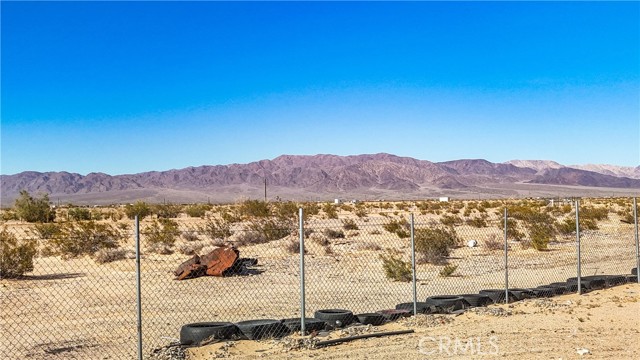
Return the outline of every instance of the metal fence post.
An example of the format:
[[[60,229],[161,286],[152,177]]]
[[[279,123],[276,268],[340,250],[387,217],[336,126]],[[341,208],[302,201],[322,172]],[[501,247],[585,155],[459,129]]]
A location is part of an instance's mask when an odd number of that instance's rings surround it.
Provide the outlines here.
[[[578,294],[582,294],[581,277],[581,249],[580,236],[579,213],[579,200],[576,200],[575,204],[576,210],[576,230],[577,252],[577,276],[578,290]]]
[[[305,327],[305,318],[306,314],[305,303],[305,277],[304,252],[305,248],[304,241],[304,231],[303,212],[303,208],[299,208],[299,231],[300,253],[300,295],[301,301],[300,305],[301,313],[301,334],[304,335],[306,330]]]
[[[638,222],[637,201],[636,197],[635,199],[634,197],[634,208],[635,230],[635,236],[636,258],[636,270],[640,269],[640,246],[639,241]],[[637,271],[637,282],[640,283],[640,271]]]
[[[413,313],[415,317],[417,314],[417,290],[416,271],[415,248],[414,225],[414,215],[412,212],[410,215],[410,226],[411,248],[412,274],[413,298]]]
[[[508,211],[505,206],[504,213],[504,253],[505,275],[505,303],[509,303],[509,284],[508,279],[509,281],[508,272],[508,238],[507,234],[508,228]]]
[[[137,331],[138,339],[137,337],[138,347],[138,359],[141,360],[143,359],[142,345],[142,321],[141,298],[141,276],[140,249],[140,242],[139,219],[137,214],[135,217],[135,239],[136,261],[136,291],[137,313]]]

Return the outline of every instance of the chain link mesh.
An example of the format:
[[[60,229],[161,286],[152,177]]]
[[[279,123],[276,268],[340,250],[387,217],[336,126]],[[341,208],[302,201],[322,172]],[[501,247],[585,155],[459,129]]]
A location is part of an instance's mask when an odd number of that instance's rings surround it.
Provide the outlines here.
[[[505,287],[505,211],[507,207],[508,288],[532,288],[577,276],[576,218],[575,201],[558,199],[553,202],[530,200],[372,203],[304,205],[306,317],[313,317],[316,311],[326,309],[348,309],[355,314],[390,309],[413,300],[411,229],[413,216],[418,303],[430,296],[464,294]],[[266,214],[256,202],[247,215],[234,206],[217,206],[199,217],[180,214],[177,218],[147,217],[140,223],[142,328],[144,358],[151,358],[154,350],[178,340],[181,325],[199,322],[240,322],[249,320],[299,318],[301,310],[299,221],[296,204],[274,204]],[[1,358],[47,359],[62,353],[74,358],[135,358],[137,354],[135,231],[133,220],[61,221],[54,226],[11,221],[2,223],[3,265],[7,265],[11,241],[36,244],[33,270],[16,279],[1,278],[0,304]],[[633,209],[631,199],[583,199],[580,204],[582,275],[627,275],[636,264]],[[205,255],[219,246],[234,246],[242,259],[252,259],[226,277],[202,276],[180,281],[175,279],[174,270],[195,254]],[[268,336],[284,336],[289,330],[275,326]]]

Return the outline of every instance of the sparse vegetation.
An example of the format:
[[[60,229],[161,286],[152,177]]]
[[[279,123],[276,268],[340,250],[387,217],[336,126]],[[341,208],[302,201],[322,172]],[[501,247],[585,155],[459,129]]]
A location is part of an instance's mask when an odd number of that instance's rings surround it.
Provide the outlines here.
[[[22,189],[18,198],[15,202],[14,208],[16,216],[20,219],[29,222],[39,222],[43,223],[54,222],[56,213],[51,207],[48,194],[43,194],[38,197],[33,197],[26,191]]]
[[[134,219],[137,214],[139,221],[152,214],[151,208],[146,202],[138,201],[132,205],[127,205],[125,208],[125,212],[126,216],[130,219]]]
[[[323,232],[324,235],[330,239],[346,238],[345,237],[345,235],[343,231],[341,230],[325,229]]]
[[[346,230],[359,230],[359,228],[356,223],[355,220],[351,219],[344,219],[342,220],[343,224],[343,228]]]
[[[65,258],[72,258],[84,255],[92,255],[102,249],[113,249],[118,248],[123,237],[121,233],[116,229],[108,224],[100,223],[92,221],[85,221],[65,224],[61,228],[61,233],[53,237],[49,240],[53,252]]]
[[[382,226],[387,231],[391,233],[395,233],[399,238],[408,238],[410,235],[410,225],[407,220],[403,218],[398,220],[394,219],[387,223]]]
[[[395,255],[391,254],[386,255],[382,254],[380,256],[385,274],[387,278],[395,281],[408,282],[412,281],[412,270],[411,263],[403,260],[399,257]]]
[[[459,267],[456,265],[455,265],[450,264],[446,265],[440,270],[439,275],[442,277],[449,277],[453,275],[457,269]]]
[[[197,218],[204,218],[206,214],[206,212],[210,210],[211,206],[207,204],[195,204],[186,207],[185,210],[186,215],[190,217]]]
[[[0,279],[5,278],[16,278],[24,275],[25,273],[33,271],[33,259],[37,252],[37,243],[32,240],[26,240],[20,241],[11,233],[5,228],[0,228]]]
[[[178,223],[170,219],[159,219],[154,221],[147,227],[143,233],[146,239],[147,249],[151,252],[162,254],[169,254],[173,252],[172,247],[180,233],[178,227]]]
[[[438,227],[433,227],[429,228],[421,228],[414,231],[416,252],[421,255],[421,261],[424,262],[436,264],[446,263],[446,260],[452,248],[459,246],[460,240],[455,232],[454,228]]]

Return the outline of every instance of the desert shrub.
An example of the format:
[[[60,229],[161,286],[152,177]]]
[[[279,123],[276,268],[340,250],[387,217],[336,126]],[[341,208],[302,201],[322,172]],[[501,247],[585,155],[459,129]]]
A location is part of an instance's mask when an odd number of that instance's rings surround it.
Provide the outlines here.
[[[328,240],[327,236],[317,233],[315,233],[310,236],[311,241],[321,246],[329,246],[330,244],[329,240]]]
[[[507,238],[516,240],[520,240],[524,238],[524,237],[523,233],[519,231],[518,226],[518,224],[516,220],[508,217],[507,222]],[[498,222],[498,226],[500,230],[504,231],[504,220],[502,219]]]
[[[363,207],[357,207],[355,211],[355,215],[360,218],[366,218],[368,215],[366,209]]]
[[[378,229],[374,229],[368,232],[370,233],[368,234],[373,235],[380,235],[381,233]]]
[[[440,270],[439,275],[442,277],[448,277],[453,275],[459,266],[455,265],[447,264],[449,265],[446,265]]]
[[[487,249],[491,251],[499,250],[504,249],[504,243],[497,235],[493,234],[492,235],[488,237],[484,244]]]
[[[146,238],[148,251],[163,254],[169,254],[172,252],[171,248],[175,242],[180,233],[177,222],[169,219],[158,219],[148,226],[143,233]]]
[[[599,221],[606,220],[608,217],[609,209],[600,207],[599,208],[586,206],[580,209],[579,215],[581,220],[583,219],[587,220]]]
[[[59,224],[53,223],[41,223],[34,226],[35,234],[41,239],[50,239],[54,237],[58,236],[63,232]]]
[[[356,223],[353,219],[344,219],[342,220],[343,224],[343,228],[346,230],[358,230],[359,228]]]
[[[259,244],[281,239],[295,232],[294,222],[275,218],[269,218],[267,219],[263,219],[255,220],[249,223],[247,231],[243,232],[239,240],[244,244]]]
[[[140,201],[135,202],[137,203],[127,205],[125,208],[125,215],[130,219],[134,219],[137,214],[139,220],[141,220],[148,216],[152,214],[151,207],[147,203]]]
[[[328,219],[337,219],[338,217],[337,211],[336,207],[332,204],[330,203],[326,203],[325,205],[324,203],[323,209],[322,209]]]
[[[395,281],[408,282],[412,281],[412,267],[410,262],[404,261],[399,257],[395,255],[391,254],[385,255],[381,253],[380,257],[383,263],[383,269],[387,278]]]
[[[49,240],[54,252],[60,255],[64,258],[71,258],[83,255],[92,255],[100,249],[111,249],[119,247],[119,244],[123,237],[118,230],[107,224],[103,224],[92,221],[84,221],[75,223],[67,223],[61,227],[61,234],[52,238]]]
[[[289,253],[294,254],[299,254],[300,252],[300,244],[299,240],[295,239],[293,239],[287,243],[286,248]],[[305,247],[304,253],[306,254],[307,252],[306,248]]]
[[[103,213],[100,209],[95,209],[90,212],[91,216],[90,214],[91,219],[96,220],[103,220],[105,217]]]
[[[345,238],[345,235],[343,231],[341,230],[325,229],[323,232],[323,234],[327,237],[331,239],[344,238]]]
[[[73,208],[69,209],[67,213],[70,219],[76,221],[80,221],[91,220],[92,218],[92,214],[90,210],[86,208],[81,208],[75,207],[77,208]]]
[[[188,256],[192,255],[197,254],[207,245],[211,243],[207,241],[192,241],[192,242],[180,244],[177,247],[178,252],[184,255],[188,255]]]
[[[459,216],[446,214],[441,217],[440,221],[443,225],[448,226],[450,226],[461,225],[463,221],[462,220]]]
[[[219,239],[224,239],[229,237],[233,235],[233,231],[231,229],[231,224],[227,221],[215,218],[207,218],[206,222],[203,224],[199,230],[201,232],[212,240]]]
[[[124,215],[119,211],[117,210],[113,210],[109,212],[108,217],[110,219],[113,221],[117,221],[121,220]]]
[[[197,217],[202,218],[206,217],[205,216],[207,211],[211,209],[211,205],[205,204],[196,204],[188,206],[184,210],[187,215],[187,216],[197,218]]]
[[[529,236],[530,241],[533,248],[539,251],[547,249],[548,245],[554,234],[553,228],[550,224],[542,223],[535,223],[528,226]]]
[[[237,223],[242,221],[242,217],[238,209],[234,207],[235,208],[229,209],[225,209],[221,210],[220,215],[222,219],[223,220],[228,223],[232,224],[233,223]]]
[[[340,205],[340,207],[343,211],[348,212],[353,212],[354,209],[353,206],[349,205],[349,204],[344,203]]]
[[[15,235],[9,232],[5,227],[0,230],[0,279],[5,278],[16,278],[21,276],[25,273],[33,271],[33,260],[37,251],[37,244],[34,240],[24,241],[18,241]]]
[[[255,217],[260,218],[269,217],[271,214],[271,210],[268,202],[263,201],[259,200],[244,200],[240,205],[238,209],[241,216],[248,218],[253,218]]]
[[[416,250],[422,257],[421,261],[435,264],[444,263],[449,255],[450,251],[453,247],[459,246],[460,240],[455,232],[454,228],[438,227],[433,227],[431,228],[421,228],[415,230],[415,246]]]
[[[159,204],[152,207],[152,213],[156,214],[158,218],[170,219],[177,218],[182,211],[182,206],[174,204]]]
[[[120,248],[114,248],[110,249],[101,249],[94,253],[93,258],[97,263],[101,264],[108,263],[120,260],[126,259],[127,255],[127,250]]]
[[[317,203],[305,203],[303,206],[303,213],[305,217],[308,216],[314,216],[319,214],[320,209]]]
[[[17,220],[19,220],[19,218],[15,211],[11,210],[3,210],[0,218],[4,221]]]
[[[481,217],[476,217],[469,219],[466,221],[467,225],[478,228],[483,228],[487,227],[486,216],[479,216]]]
[[[635,224],[635,219],[633,213],[628,211],[621,214],[621,217],[620,221],[624,223],[631,224]]]
[[[362,250],[377,251],[381,250],[382,249],[381,246],[376,243],[370,242],[364,242],[359,244],[358,249]]]
[[[274,215],[279,218],[286,219],[296,219],[299,214],[299,209],[298,205],[294,202],[286,201],[288,202],[280,202],[274,204]],[[303,212],[303,216],[305,216],[304,211]]]
[[[387,223],[382,226],[387,231],[391,233],[395,233],[399,238],[408,238],[410,235],[410,225],[407,220],[403,218],[398,220],[394,219]]]
[[[199,239],[198,235],[196,232],[192,231],[189,231],[182,233],[182,237],[185,241],[189,242],[198,241]]]
[[[39,197],[35,198],[30,195],[26,190],[21,190],[18,199],[16,199],[14,207],[15,212],[18,218],[28,222],[53,222],[56,214],[50,205],[48,194],[43,194]]]
[[[568,235],[575,234],[576,230],[576,223],[575,218],[568,218],[561,222],[556,223],[556,229],[560,234],[564,235]],[[581,217],[580,220],[580,231],[589,230],[598,230],[599,228],[596,221],[592,219],[585,219]]]

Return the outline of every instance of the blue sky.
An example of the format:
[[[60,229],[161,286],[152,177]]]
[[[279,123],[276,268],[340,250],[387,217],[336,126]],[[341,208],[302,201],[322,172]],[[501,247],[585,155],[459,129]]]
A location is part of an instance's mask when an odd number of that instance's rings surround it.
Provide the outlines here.
[[[431,161],[478,158],[499,162],[515,159],[550,159],[566,164],[603,163],[630,166],[640,165],[640,2],[558,3],[460,3],[362,3],[80,2],[1,2],[1,174],[12,174],[27,170],[122,174],[194,166],[252,162],[285,154],[329,154],[346,155],[384,152]]]

